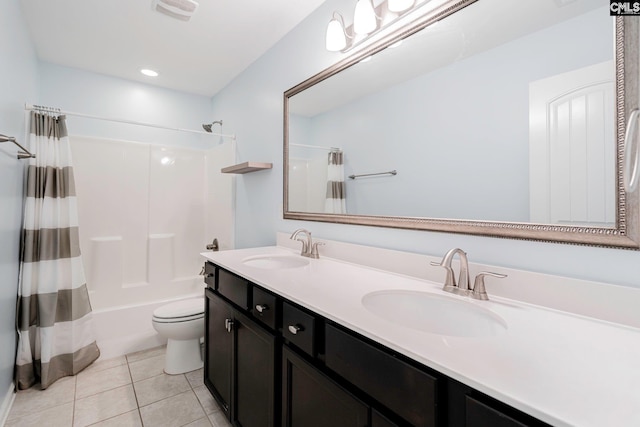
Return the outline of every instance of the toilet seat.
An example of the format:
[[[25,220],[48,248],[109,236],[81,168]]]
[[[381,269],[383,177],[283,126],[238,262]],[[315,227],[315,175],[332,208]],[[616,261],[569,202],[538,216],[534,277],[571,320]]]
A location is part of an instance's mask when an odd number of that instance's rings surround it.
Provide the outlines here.
[[[176,318],[162,318],[154,316],[153,317],[153,321],[159,323],[175,323],[186,322],[194,320],[196,320],[204,318],[204,314],[200,314],[198,315],[191,316],[187,316]]]
[[[162,323],[172,323],[183,322],[200,319],[204,317],[204,298],[192,298],[168,304],[155,309],[153,313],[153,320]]]

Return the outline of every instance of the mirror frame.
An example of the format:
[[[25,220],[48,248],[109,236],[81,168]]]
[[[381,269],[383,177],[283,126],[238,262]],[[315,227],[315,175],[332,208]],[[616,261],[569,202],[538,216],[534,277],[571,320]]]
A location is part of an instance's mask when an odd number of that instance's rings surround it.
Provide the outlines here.
[[[313,221],[443,232],[583,245],[632,249],[640,249],[639,189],[626,193],[623,183],[625,132],[630,112],[639,106],[640,55],[639,46],[640,25],[636,17],[615,17],[615,91],[616,95],[615,122],[617,148],[616,167],[617,198],[615,226],[610,228],[516,222],[504,222],[435,218],[315,213],[290,211],[288,197],[289,161],[289,98],[380,51],[399,40],[409,36],[479,0],[450,0],[417,19],[295,86],[284,93],[284,108],[283,215],[284,219]]]

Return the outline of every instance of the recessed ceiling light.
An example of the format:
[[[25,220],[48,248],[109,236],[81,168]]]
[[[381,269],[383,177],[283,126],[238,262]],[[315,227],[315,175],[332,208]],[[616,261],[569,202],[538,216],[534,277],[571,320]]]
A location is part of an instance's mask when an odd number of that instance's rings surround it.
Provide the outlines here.
[[[141,69],[140,71],[143,75],[151,77],[156,77],[160,74],[159,73],[153,70],[149,69]]]

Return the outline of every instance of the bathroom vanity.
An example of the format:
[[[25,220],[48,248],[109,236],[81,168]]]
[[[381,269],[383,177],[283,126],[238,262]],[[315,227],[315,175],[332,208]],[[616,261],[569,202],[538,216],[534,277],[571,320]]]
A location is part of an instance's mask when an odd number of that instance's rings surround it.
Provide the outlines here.
[[[230,420],[238,426],[455,426],[638,425],[640,421],[640,397],[629,388],[640,381],[640,374],[634,364],[640,354],[640,334],[634,329],[490,295],[491,301],[473,301],[444,293],[440,284],[328,258],[308,259],[285,247],[266,247],[203,254],[207,259],[205,383]],[[407,319],[389,317],[379,302],[407,304],[406,313],[416,312],[410,301],[423,304],[435,299],[438,305],[454,310],[453,317],[443,319],[439,324],[464,323],[467,309],[481,314],[473,318],[490,326],[454,327],[435,332],[418,324],[408,324]],[[426,326],[434,319],[422,318]]]

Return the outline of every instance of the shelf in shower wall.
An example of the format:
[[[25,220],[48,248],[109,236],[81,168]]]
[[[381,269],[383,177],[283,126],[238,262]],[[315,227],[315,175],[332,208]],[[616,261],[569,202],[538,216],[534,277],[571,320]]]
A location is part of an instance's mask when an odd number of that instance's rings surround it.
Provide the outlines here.
[[[243,174],[272,168],[272,163],[254,162],[245,162],[243,163],[234,165],[223,168],[221,170],[222,173]]]

